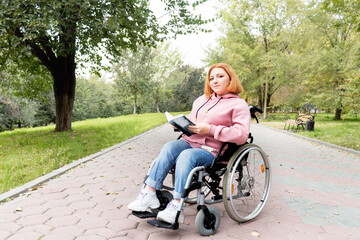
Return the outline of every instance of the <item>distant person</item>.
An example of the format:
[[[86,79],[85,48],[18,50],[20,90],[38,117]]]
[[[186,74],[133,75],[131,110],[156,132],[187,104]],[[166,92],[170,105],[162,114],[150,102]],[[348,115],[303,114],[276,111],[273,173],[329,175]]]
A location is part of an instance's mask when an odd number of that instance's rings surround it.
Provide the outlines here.
[[[239,145],[245,143],[248,139],[250,124],[250,114],[248,106],[246,102],[237,95],[244,90],[232,67],[224,63],[219,63],[214,65],[209,69],[205,83],[204,94],[194,101],[191,113],[189,119],[197,125],[188,127],[196,134],[189,136],[183,135],[180,139],[169,142],[163,146],[157,158],[155,159],[145,183],[145,187],[141,189],[135,201],[131,202],[128,206],[129,209],[135,211],[145,211],[149,208],[158,208],[160,205],[156,195],[156,190],[161,188],[164,180],[172,166],[175,165],[175,189],[173,194],[174,198],[167,206],[165,210],[158,212],[157,219],[170,223],[174,223],[181,196],[186,183],[187,178],[190,172],[194,167],[207,165],[211,164],[221,145],[225,142],[231,142]],[[184,220],[184,216],[181,212],[178,222],[183,224]]]

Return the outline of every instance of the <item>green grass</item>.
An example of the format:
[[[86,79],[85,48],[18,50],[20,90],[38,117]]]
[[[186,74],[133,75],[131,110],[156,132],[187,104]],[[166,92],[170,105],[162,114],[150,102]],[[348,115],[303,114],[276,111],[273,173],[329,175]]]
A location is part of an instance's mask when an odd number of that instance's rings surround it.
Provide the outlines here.
[[[315,126],[314,131],[300,131],[295,133],[301,135],[311,138],[314,138],[322,141],[357,150],[360,151],[360,119],[346,119],[338,121],[333,120],[334,114],[317,114],[315,118]],[[282,129],[284,128],[284,114],[271,114],[269,119],[265,120],[259,118],[261,123],[275,128]],[[290,114],[291,119],[295,119],[295,114]]]
[[[0,193],[19,186],[61,167],[73,161],[95,153],[103,149],[110,147],[150,129],[165,123],[166,119],[164,114],[150,114],[132,115],[103,119],[95,119],[76,122],[73,123],[71,132],[54,132],[55,125],[44,127],[21,129],[0,133]]]

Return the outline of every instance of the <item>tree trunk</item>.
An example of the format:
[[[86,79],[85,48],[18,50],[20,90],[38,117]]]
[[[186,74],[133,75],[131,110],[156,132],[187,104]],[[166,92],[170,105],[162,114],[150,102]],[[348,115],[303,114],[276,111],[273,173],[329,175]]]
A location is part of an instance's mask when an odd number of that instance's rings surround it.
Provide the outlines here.
[[[136,114],[137,110],[137,97],[135,93],[134,97],[133,112],[133,114]]]
[[[159,105],[159,101],[157,99],[155,105],[156,103],[156,107],[157,113],[160,113]]]
[[[266,81],[265,86],[264,101],[263,116],[264,119],[268,118],[267,117],[268,100],[268,81]]]
[[[335,115],[334,120],[341,120],[341,115],[342,109],[341,108],[337,108],[335,112]]]
[[[56,126],[55,131],[59,132],[62,131],[71,131],[72,116],[72,112],[75,98],[75,94],[76,80],[75,71],[76,65],[74,61],[74,57],[70,55],[66,57],[59,57],[57,63],[54,70],[52,74],[54,81],[54,86],[53,84],[55,98],[56,108]]]
[[[262,109],[264,109],[263,106],[264,108],[263,103],[262,98],[263,97],[259,96],[258,101],[258,107]]]

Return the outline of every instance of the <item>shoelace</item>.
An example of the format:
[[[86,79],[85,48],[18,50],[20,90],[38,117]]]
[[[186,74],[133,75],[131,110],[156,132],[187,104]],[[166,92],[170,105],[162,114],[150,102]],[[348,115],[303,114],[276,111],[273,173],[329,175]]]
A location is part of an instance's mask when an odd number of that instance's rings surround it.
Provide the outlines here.
[[[137,200],[142,200],[146,195],[146,193],[144,193],[141,191],[140,191],[137,197]]]
[[[167,209],[170,211],[177,211],[178,206],[172,202],[170,202],[167,206],[166,210]]]

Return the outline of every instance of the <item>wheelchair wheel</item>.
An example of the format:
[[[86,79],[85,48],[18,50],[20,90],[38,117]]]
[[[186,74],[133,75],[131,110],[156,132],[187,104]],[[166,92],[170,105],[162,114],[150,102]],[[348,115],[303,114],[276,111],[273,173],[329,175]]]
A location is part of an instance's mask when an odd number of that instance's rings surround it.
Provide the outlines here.
[[[271,175],[270,163],[265,153],[261,148],[254,144],[247,144],[240,147],[232,156],[227,166],[227,170],[224,176],[223,183],[223,200],[225,208],[229,216],[235,221],[240,223],[248,221],[256,217],[260,213],[264,206],[270,193]]]
[[[213,235],[217,230],[220,224],[220,215],[218,211],[215,207],[211,206],[206,207],[208,208],[210,215],[206,216],[203,209],[202,209],[197,213],[195,221],[195,224],[198,230],[201,235],[206,236]]]
[[[159,195],[158,193],[157,196],[159,200],[160,204],[159,208],[154,209],[150,209],[151,211],[152,212],[156,214],[160,211],[164,210],[168,204],[168,203],[172,201],[173,197],[173,196],[169,191],[161,190]]]

